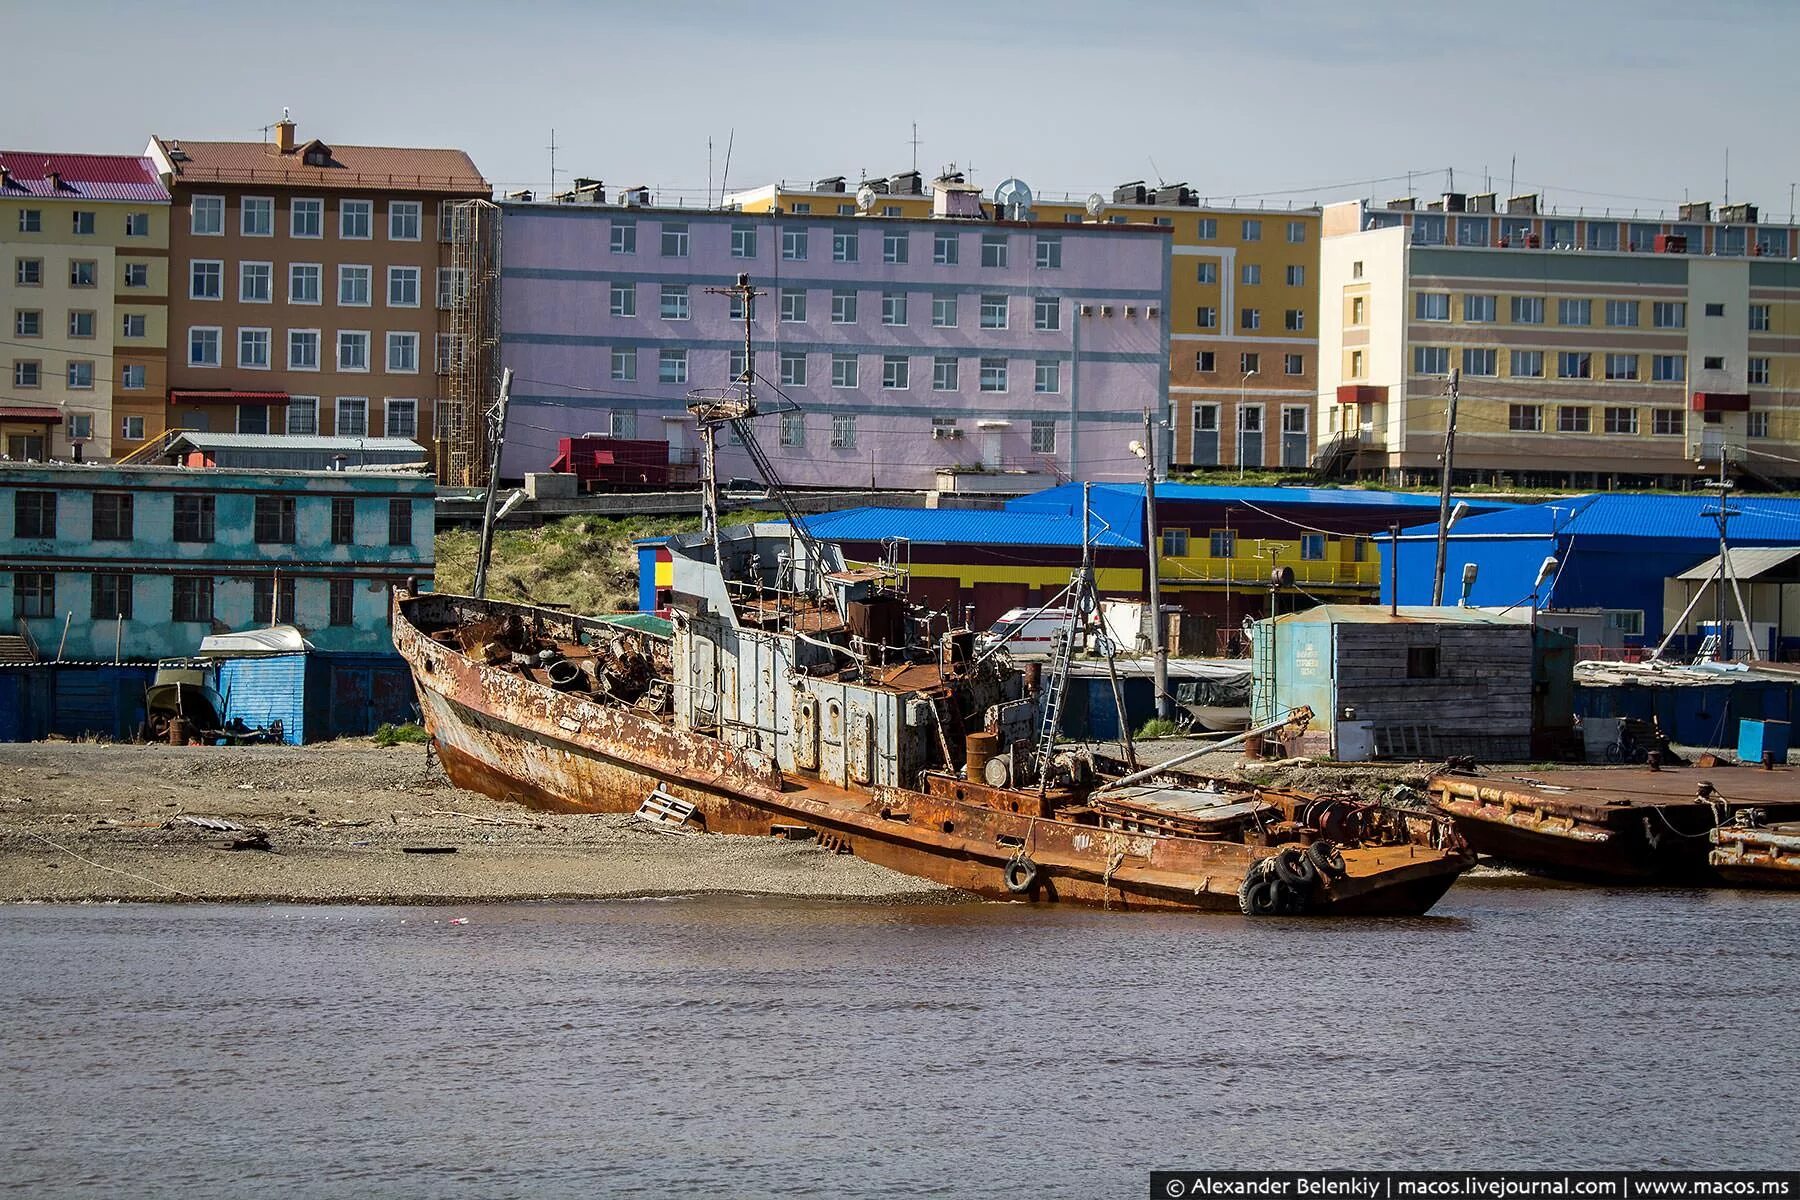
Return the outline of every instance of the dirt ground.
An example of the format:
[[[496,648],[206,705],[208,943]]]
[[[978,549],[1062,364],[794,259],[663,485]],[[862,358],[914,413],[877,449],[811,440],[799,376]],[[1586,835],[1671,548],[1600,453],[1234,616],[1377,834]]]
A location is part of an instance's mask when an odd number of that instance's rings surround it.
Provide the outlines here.
[[[55,742],[0,746],[0,901],[160,900],[445,903],[491,900],[605,898],[721,892],[888,901],[957,898],[959,893],[803,842],[658,831],[628,816],[541,814],[454,788],[416,743],[382,748],[363,740],[306,747],[168,747]],[[209,828],[188,818],[216,818],[241,828]],[[264,832],[268,849],[231,849],[234,843],[260,844]]]

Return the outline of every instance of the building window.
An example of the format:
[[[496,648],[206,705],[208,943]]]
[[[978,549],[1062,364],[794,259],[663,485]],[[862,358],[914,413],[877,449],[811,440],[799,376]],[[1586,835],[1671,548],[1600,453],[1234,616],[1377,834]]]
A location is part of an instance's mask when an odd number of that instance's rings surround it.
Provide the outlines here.
[[[1532,350],[1511,350],[1510,355],[1511,375],[1516,378],[1542,378],[1544,373],[1544,356],[1542,351]]]
[[[1771,307],[1767,304],[1750,304],[1747,309],[1748,317],[1748,326],[1751,331],[1768,331],[1771,326]]]
[[[982,329],[1005,329],[1008,325],[1008,301],[1005,295],[984,295],[980,296],[979,324]]]
[[[215,497],[195,497],[191,495],[175,495],[175,542],[212,542],[212,529],[218,502]]]
[[[1541,432],[1543,428],[1542,407],[1538,405],[1526,404],[1511,404],[1509,408],[1508,429],[1513,432]]]
[[[1220,529],[1209,531],[1209,557],[1217,559],[1230,559],[1235,557],[1237,537],[1235,530]]]
[[[296,263],[289,266],[289,294],[288,299],[290,303],[315,305],[321,303],[322,267],[318,264],[306,264]]]
[[[1465,322],[1490,323],[1497,320],[1497,297],[1490,295],[1480,295],[1468,294],[1463,297],[1463,318]]]
[[[1415,319],[1423,321],[1448,321],[1450,317],[1450,293],[1420,292],[1415,295]]]
[[[121,368],[121,377],[120,386],[122,390],[144,390],[147,386],[147,367],[143,364],[124,364]]]
[[[749,382],[749,360],[745,351],[740,348],[732,348],[728,354],[728,375],[734,380],[742,382]],[[741,445],[741,441],[733,441],[731,445]],[[736,437],[735,431],[729,436]]]
[[[1622,300],[1606,300],[1605,305],[1605,320],[1608,327],[1637,327],[1639,323],[1639,305],[1638,301]]]
[[[295,502],[292,497],[274,496],[257,496],[254,500],[253,523],[253,536],[256,543],[263,544],[292,544],[295,540]]]
[[[859,359],[855,354],[836,353],[832,354],[832,370],[831,383],[834,388],[855,388],[859,386]]]
[[[54,581],[55,576],[48,572],[15,572],[13,576],[13,611],[15,618],[41,619],[55,617]]]
[[[386,436],[393,438],[415,438],[418,432],[417,412],[418,402],[413,399],[402,399],[390,398],[384,402],[384,411]]]
[[[141,416],[124,416],[121,425],[121,438],[130,441],[143,441],[145,436],[145,417]]]
[[[388,239],[396,241],[420,241],[422,236],[422,203],[417,201],[389,201],[388,206]]]
[[[806,215],[810,214],[812,210],[812,206],[810,202],[797,202],[792,205],[792,212],[797,215]]]
[[[1196,227],[1196,235],[1198,240],[1216,240],[1218,236],[1217,225],[1217,218],[1203,217],[1197,220]]]
[[[96,572],[92,577],[92,599],[91,616],[94,621],[132,619],[133,577],[128,573]]]
[[[254,262],[247,261],[239,263],[239,301],[245,303],[268,303],[272,301],[272,264],[267,262]]]
[[[834,289],[831,298],[831,324],[854,324],[857,319],[857,294],[854,290]]]
[[[389,332],[386,336],[386,372],[412,374],[418,372],[418,348],[419,334],[412,332]]]
[[[1260,369],[1260,354],[1256,352],[1242,352],[1240,356],[1239,372],[1246,376],[1258,373]]]
[[[223,264],[220,260],[190,260],[190,298],[200,300],[222,300],[222,286]]]
[[[1295,287],[1304,286],[1305,282],[1305,267],[1301,265],[1288,265],[1285,270],[1285,281],[1287,286]]]
[[[1305,221],[1291,220],[1287,222],[1287,241],[1292,244],[1305,244],[1307,231]]]
[[[909,359],[904,356],[883,356],[882,387],[889,390],[906,390],[909,385]]]
[[[1585,299],[1563,299],[1558,301],[1559,324],[1565,326],[1588,326],[1592,324],[1592,301]]]
[[[808,231],[804,229],[783,229],[781,236],[781,258],[786,261],[805,261],[808,255]]]
[[[56,533],[57,495],[54,491],[20,490],[15,492],[14,516],[14,536],[23,539],[55,539]]]
[[[334,431],[336,435],[342,437],[366,437],[368,432],[367,418],[368,412],[368,402],[366,397],[338,397],[336,402]]]
[[[805,432],[804,415],[796,411],[787,411],[780,414],[779,431],[780,446],[792,448],[804,447],[805,441]]]
[[[1045,454],[1053,454],[1057,453],[1056,421],[1047,419],[1033,419],[1030,428],[1030,445],[1032,453]]]
[[[635,254],[637,250],[637,227],[634,221],[612,221],[609,233],[609,248],[611,253],[624,254]]]
[[[140,289],[149,287],[149,267],[148,263],[135,262],[123,264],[123,286],[132,289]]]
[[[1284,354],[1284,373],[1289,376],[1301,376],[1304,372],[1304,355],[1295,353]]]
[[[1060,297],[1040,296],[1034,299],[1034,328],[1039,331],[1055,331],[1060,329]]]
[[[1435,646],[1416,646],[1406,648],[1406,677],[1410,679],[1429,679],[1438,677],[1439,659],[1439,648]]]
[[[1215,306],[1198,306],[1196,310],[1196,327],[1202,329],[1213,329],[1218,327],[1218,313]]]
[[[312,436],[318,433],[317,416],[318,402],[317,397],[297,396],[290,396],[286,407],[285,428],[289,436]]]
[[[42,315],[41,310],[20,309],[15,311],[14,336],[21,338],[36,338],[42,336]]]
[[[1240,323],[1243,330],[1248,331],[1254,331],[1260,329],[1260,309],[1246,307],[1241,310]]]
[[[688,366],[687,351],[681,348],[669,349],[659,349],[659,368],[658,379],[660,383],[685,385],[688,381]]]
[[[1558,410],[1557,430],[1562,433],[1588,433],[1591,429],[1591,410],[1584,406],[1560,406]]]
[[[933,377],[932,388],[936,391],[956,391],[959,387],[959,360],[953,356],[936,356],[933,361]]]
[[[1197,373],[1216,373],[1216,352],[1208,350],[1195,352],[1194,368]]]
[[[887,326],[905,326],[908,322],[908,296],[904,293],[888,293],[884,292],[882,296],[882,325]]]
[[[1259,242],[1262,238],[1262,223],[1260,219],[1244,219],[1241,224],[1241,240],[1245,242]]]
[[[90,310],[70,310],[69,315],[69,338],[92,339],[95,335],[95,320],[96,314]]]
[[[269,237],[273,235],[274,213],[274,199],[270,197],[253,197],[245,196],[240,201],[240,230],[242,235],[248,237]]]
[[[1558,352],[1558,377],[1565,379],[1584,379],[1591,378],[1591,355],[1586,352]]]
[[[19,210],[18,227],[20,233],[35,233],[42,232],[42,211],[38,209],[31,209],[23,208]]]
[[[371,305],[371,268],[363,265],[340,265],[338,269],[339,294],[338,303],[343,306],[365,307]]]
[[[1308,561],[1323,561],[1326,557],[1326,535],[1317,533],[1303,533],[1300,537],[1301,559]]]
[[[198,236],[223,236],[225,200],[223,196],[207,196],[195,195],[191,202],[191,233]]]
[[[632,318],[636,316],[636,294],[635,285],[623,283],[612,283],[609,288],[609,312],[612,317]]]
[[[238,333],[237,359],[239,367],[250,369],[270,369],[271,331],[265,328],[239,328]]]
[[[609,413],[609,437],[628,440],[636,437],[636,412],[632,410],[614,410]]]
[[[1763,357],[1750,357],[1747,362],[1747,369],[1746,373],[1747,383],[1753,385],[1767,385],[1770,380],[1769,358]]]
[[[319,369],[320,333],[316,330],[290,330],[288,334],[287,364],[289,370],[300,370],[315,371]]]
[[[1449,349],[1445,347],[1415,346],[1413,356],[1413,374],[1434,376],[1449,375]]]
[[[960,258],[960,238],[955,232],[935,232],[933,244],[933,261],[935,265],[958,265]]]
[[[806,290],[796,288],[782,288],[778,292],[780,321],[791,323],[804,323],[807,319]]]
[[[757,232],[754,226],[737,224],[732,226],[730,233],[730,256],[739,259],[752,259],[756,258]]]
[[[1652,359],[1652,380],[1656,382],[1679,382],[1685,380],[1685,355],[1655,355]]]
[[[1686,323],[1686,302],[1656,301],[1653,305],[1653,326],[1657,328],[1684,328]]]
[[[1060,362],[1055,360],[1040,360],[1035,363],[1034,392],[1040,394],[1060,394]]]
[[[807,377],[807,359],[804,353],[798,352],[782,351],[779,356],[779,381],[782,386],[802,387],[806,385]]]
[[[94,362],[86,360],[71,360],[67,363],[66,376],[66,385],[70,390],[91,390],[94,386]]]
[[[355,502],[353,498],[345,497],[334,497],[331,501],[331,544],[336,545],[355,545]]]
[[[213,581],[212,577],[177,575],[172,579],[173,587],[171,620],[180,623],[211,623],[214,618],[213,593]]]
[[[1633,381],[1637,380],[1638,358],[1636,354],[1610,354],[1605,355],[1605,365],[1606,379],[1612,381]]]
[[[354,623],[354,596],[355,580],[347,578],[333,578],[328,581],[328,593],[329,625],[334,626],[348,626]]]
[[[259,575],[253,579],[253,622],[261,627],[279,623],[292,625],[295,620],[296,579],[290,574],[280,573],[278,587],[275,575]]]
[[[1298,332],[1305,330],[1305,315],[1303,310],[1295,309],[1289,309],[1284,312],[1284,327],[1287,331]]]
[[[21,258],[16,261],[15,278],[17,286],[30,287],[42,286],[43,277],[43,260],[36,258]]]
[[[389,267],[387,277],[387,303],[389,307],[417,308],[420,304],[420,269],[416,267]]]
[[[1490,223],[1486,217],[1479,218],[1460,218],[1455,222],[1457,246],[1482,247],[1487,245]]]
[[[410,546],[413,542],[413,501],[409,498],[395,498],[388,501],[388,546]]]
[[[451,373],[461,362],[461,334],[436,334],[436,373],[442,375]]]
[[[663,284],[660,289],[659,317],[664,320],[680,320],[684,321],[689,319],[689,288],[685,285]]]
[[[1706,303],[1704,306],[1704,314],[1708,317],[1723,317],[1725,314],[1725,305],[1722,303]]]
[[[1604,431],[1609,434],[1630,434],[1634,435],[1638,433],[1638,409],[1631,407],[1606,407],[1604,411]]]
[[[1652,431],[1654,435],[1667,436],[1680,436],[1684,431],[1684,414],[1682,410],[1671,408],[1658,408],[1652,410]]]
[[[1545,305],[1542,297],[1514,296],[1511,300],[1511,318],[1513,323],[1540,325],[1545,322]]]
[[[1189,553],[1189,530],[1185,528],[1164,528],[1161,532],[1161,557],[1187,557]]]
[[[322,238],[323,210],[323,200],[319,198],[296,198],[291,202],[290,225],[290,236],[297,238]]]
[[[372,238],[373,202],[368,200],[341,200],[340,205],[340,238],[352,240],[367,240]]]
[[[979,391],[986,393],[1004,393],[1008,387],[1008,361],[1003,358],[981,358],[979,370]]]
[[[338,371],[359,372],[369,371],[369,333],[365,331],[339,331],[337,337],[337,367]]]
[[[191,327],[189,333],[189,346],[188,363],[192,366],[216,367],[220,365],[220,346],[221,330],[217,327]]]
[[[1587,226],[1587,246],[1588,250],[1615,252],[1619,249],[1619,225],[1612,222],[1589,222]]]
[[[633,348],[613,348],[610,353],[610,377],[613,381],[632,382],[637,379],[637,350]]]
[[[1036,268],[1046,270],[1062,268],[1063,240],[1060,235],[1039,235],[1034,242],[1034,260]]]
[[[41,364],[35,360],[16,360],[13,365],[13,383],[16,388],[35,389],[41,387]]]
[[[1217,262],[1203,261],[1197,264],[1196,271],[1196,281],[1203,285],[1215,285],[1217,281]]]
[[[1765,411],[1747,413],[1746,432],[1748,437],[1765,438],[1770,435],[1770,413]]]
[[[1252,263],[1241,264],[1240,273],[1240,283],[1248,286],[1260,285],[1262,281],[1260,264]]]
[[[860,237],[858,231],[841,231],[833,233],[832,261],[842,263],[857,263],[860,258]]]
[[[1004,234],[983,234],[981,238],[981,266],[985,268],[1006,268],[1009,264],[1009,237]]]
[[[240,434],[266,435],[270,432],[268,409],[264,406],[244,404],[237,407],[236,432]]]

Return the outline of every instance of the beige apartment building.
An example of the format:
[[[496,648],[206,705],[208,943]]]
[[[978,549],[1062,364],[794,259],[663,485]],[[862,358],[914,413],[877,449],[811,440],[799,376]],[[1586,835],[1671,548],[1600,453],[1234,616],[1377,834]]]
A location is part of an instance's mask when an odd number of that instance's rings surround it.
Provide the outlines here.
[[[299,142],[293,121],[283,118],[267,143],[152,138],[146,152],[157,164],[173,196],[167,407],[169,429],[266,434],[406,437],[437,453],[433,416],[455,353],[447,312],[457,287],[448,257],[449,227],[455,202],[489,197],[491,188],[461,150],[331,145],[317,139]]]

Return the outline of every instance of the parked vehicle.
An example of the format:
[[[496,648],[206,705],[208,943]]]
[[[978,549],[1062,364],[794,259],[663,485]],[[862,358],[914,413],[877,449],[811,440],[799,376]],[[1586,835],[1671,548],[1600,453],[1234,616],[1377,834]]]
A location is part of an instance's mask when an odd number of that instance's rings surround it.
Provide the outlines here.
[[[978,638],[978,650],[983,651],[1001,643],[1012,657],[1048,657],[1053,649],[1052,638],[1068,626],[1074,617],[1073,609],[1065,608],[1049,608],[1023,607],[1009,610]]]

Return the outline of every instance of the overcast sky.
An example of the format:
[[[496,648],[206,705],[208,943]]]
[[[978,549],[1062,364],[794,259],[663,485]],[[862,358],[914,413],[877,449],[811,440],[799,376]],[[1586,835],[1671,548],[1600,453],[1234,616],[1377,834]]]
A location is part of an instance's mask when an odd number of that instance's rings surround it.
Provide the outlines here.
[[[554,126],[560,184],[577,173],[701,198],[722,173],[731,139],[730,185],[902,171],[916,160],[927,173],[954,161],[986,187],[1015,174],[1042,193],[1086,193],[1138,178],[1187,181],[1205,196],[1280,204],[1370,195],[1441,192],[1452,168],[1457,190],[1542,190],[1559,209],[1650,209],[1723,194],[1729,149],[1731,194],[1785,220],[1800,163],[1795,81],[1800,4],[1788,0],[1511,0],[1496,4],[1305,0],[1282,4],[1187,2],[856,0],[776,6],[691,0],[404,4],[323,2],[274,5],[191,0],[149,5],[77,0],[64,5],[9,5],[2,144],[22,149],[138,152],[151,132],[195,139],[253,139],[288,106],[305,136],[346,143],[461,146],[500,188],[544,187]]]

